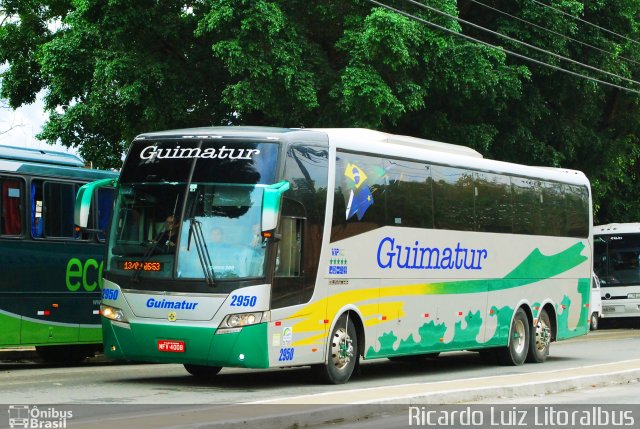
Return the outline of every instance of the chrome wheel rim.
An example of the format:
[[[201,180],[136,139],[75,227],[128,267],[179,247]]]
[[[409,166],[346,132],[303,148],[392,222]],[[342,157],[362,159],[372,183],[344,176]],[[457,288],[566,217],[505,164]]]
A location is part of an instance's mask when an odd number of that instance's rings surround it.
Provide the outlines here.
[[[525,336],[526,328],[524,322],[521,320],[516,320],[515,322],[513,338],[514,343],[515,347],[514,347],[516,354],[522,354],[526,346],[526,334]]]
[[[350,362],[353,356],[353,348],[352,341],[345,328],[341,327],[336,330],[333,336],[331,346],[331,353],[332,361],[335,367],[340,370],[346,367]]]
[[[536,339],[535,343],[538,351],[543,351],[549,346],[551,337],[550,332],[550,328],[544,319],[540,318],[536,327]]]

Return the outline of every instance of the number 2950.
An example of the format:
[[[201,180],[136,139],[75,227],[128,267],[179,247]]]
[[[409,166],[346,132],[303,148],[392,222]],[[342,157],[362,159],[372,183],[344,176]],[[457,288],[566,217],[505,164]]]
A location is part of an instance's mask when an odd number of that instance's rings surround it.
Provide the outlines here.
[[[257,296],[241,295],[232,295],[230,306],[241,307],[254,307],[257,302]]]

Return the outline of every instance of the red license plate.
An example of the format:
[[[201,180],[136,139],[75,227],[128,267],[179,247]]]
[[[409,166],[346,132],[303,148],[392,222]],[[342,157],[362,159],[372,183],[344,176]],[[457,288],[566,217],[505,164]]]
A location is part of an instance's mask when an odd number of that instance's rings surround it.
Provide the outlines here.
[[[185,353],[185,345],[184,341],[164,340],[158,340],[158,351],[162,352]]]

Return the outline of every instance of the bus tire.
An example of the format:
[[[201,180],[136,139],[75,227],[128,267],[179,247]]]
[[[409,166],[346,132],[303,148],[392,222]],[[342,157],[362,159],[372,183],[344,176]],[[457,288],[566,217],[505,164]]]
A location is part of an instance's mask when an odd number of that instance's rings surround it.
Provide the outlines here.
[[[597,312],[593,312],[591,315],[590,322],[590,330],[594,331],[598,329],[599,322],[599,318]]]
[[[499,363],[503,365],[517,366],[522,365],[525,361],[529,350],[530,338],[530,322],[525,312],[522,308],[518,308],[511,323],[508,346],[497,349],[497,355]]]
[[[192,375],[198,378],[208,380],[206,379],[211,379],[215,377],[220,371],[223,368],[219,366],[193,365],[195,364],[183,364],[187,372]]]
[[[321,382],[328,384],[344,384],[349,380],[354,371],[357,366],[359,357],[358,352],[358,341],[356,329],[354,323],[346,313],[339,318],[334,327],[328,343],[328,355],[325,364],[313,366],[313,370]]]
[[[549,351],[552,335],[552,329],[549,315],[546,310],[542,309],[538,319],[538,320],[531,337],[529,352],[527,356],[527,362],[540,363],[546,361]]]

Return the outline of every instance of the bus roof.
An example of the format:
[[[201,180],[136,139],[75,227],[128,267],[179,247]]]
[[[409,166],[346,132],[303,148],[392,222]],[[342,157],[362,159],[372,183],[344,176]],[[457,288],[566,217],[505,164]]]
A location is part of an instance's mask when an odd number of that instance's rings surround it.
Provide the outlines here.
[[[416,148],[478,158],[483,158],[482,154],[471,148],[465,146],[457,145],[408,136],[391,134],[374,130],[359,128],[327,128],[325,129],[313,129],[320,132],[324,132],[331,137],[336,138],[345,138],[360,142],[365,141],[369,142],[374,141],[410,148]]]
[[[78,157],[72,154],[57,151],[26,148],[0,145],[0,159],[20,161],[25,161],[37,163],[62,165],[78,167],[84,166],[84,162]]]
[[[609,224],[594,226],[593,231],[593,235],[617,234],[632,233],[640,233],[640,223],[611,223]]]
[[[135,140],[174,138],[196,138],[200,137],[215,138],[248,138],[271,139],[275,141],[296,141],[302,143],[324,143],[345,150],[374,153],[433,162],[437,164],[476,169],[482,171],[508,174],[583,185],[589,184],[586,177],[581,171],[560,168],[531,166],[487,159],[474,149],[463,146],[360,128],[286,128],[239,126],[220,126],[183,129],[146,133],[138,136]]]
[[[0,146],[0,172],[11,172],[30,175],[93,180],[115,177],[119,174],[112,171],[84,168],[85,165],[80,158],[74,155],[62,152],[38,150],[32,149],[8,146]]]

